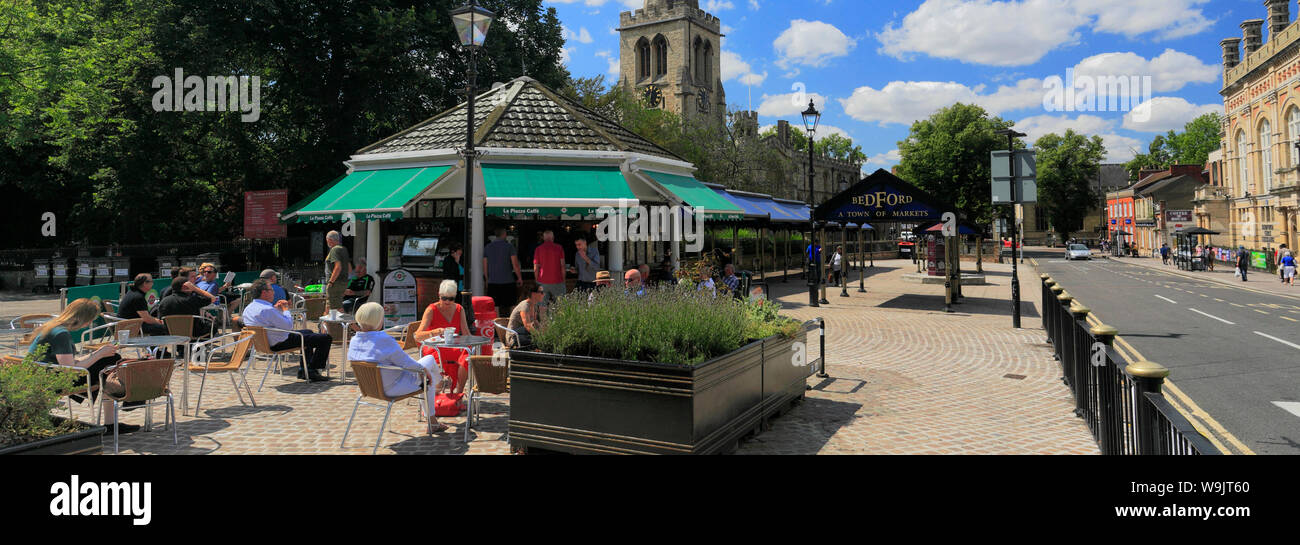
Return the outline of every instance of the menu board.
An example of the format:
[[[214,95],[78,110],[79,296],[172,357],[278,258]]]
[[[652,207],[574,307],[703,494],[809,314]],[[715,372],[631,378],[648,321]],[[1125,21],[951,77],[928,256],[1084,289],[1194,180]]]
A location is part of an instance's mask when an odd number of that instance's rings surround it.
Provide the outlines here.
[[[408,271],[404,269],[397,269],[390,272],[384,279],[382,286],[383,304],[385,316],[385,327],[390,327],[401,324],[407,324],[417,320],[417,301],[416,278]]]
[[[279,213],[287,209],[288,189],[257,191],[244,192],[244,237],[250,239],[266,239],[283,238],[287,236],[287,226],[279,222]]]

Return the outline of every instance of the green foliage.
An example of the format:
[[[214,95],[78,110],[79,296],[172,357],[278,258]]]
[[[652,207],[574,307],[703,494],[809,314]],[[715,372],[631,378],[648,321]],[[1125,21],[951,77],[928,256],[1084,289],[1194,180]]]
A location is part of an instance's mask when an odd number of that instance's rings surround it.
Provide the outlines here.
[[[1049,134],[1039,138],[1035,144],[1037,154],[1039,207],[1046,212],[1051,219],[1053,229],[1065,240],[1073,232],[1082,228],[1085,216],[1096,204],[1099,198],[1095,187],[1100,163],[1105,156],[1105,145],[1099,136],[1087,137],[1068,129],[1063,136]]]
[[[938,199],[952,203],[968,219],[977,223],[988,223],[993,219],[995,211],[990,198],[990,155],[992,151],[1006,149],[1007,139],[994,131],[1011,127],[1012,122],[990,116],[981,106],[958,103],[940,110],[927,119],[912,124],[908,139],[898,142],[901,158],[898,171],[901,178],[918,186]],[[1025,145],[1017,139],[1015,148],[1022,149]]]
[[[1140,153],[1124,165],[1132,180],[1136,180],[1143,169],[1163,169],[1175,164],[1192,165],[1202,165],[1206,163],[1209,153],[1220,147],[1221,135],[1221,119],[1217,113],[1212,112],[1202,115],[1187,123],[1181,133],[1170,131],[1165,135],[1155,136],[1146,153]]]
[[[683,365],[696,365],[733,351],[750,341],[778,334],[793,336],[798,331],[798,323],[778,315],[779,307],[774,303],[743,302],[724,296],[715,297],[706,292],[698,292],[689,282],[674,286],[648,289],[644,297],[631,296],[616,288],[603,289],[590,299],[585,292],[575,292],[558,299],[543,320],[541,330],[534,338],[539,348],[550,353]]]
[[[21,363],[6,365],[0,364],[0,447],[29,442],[62,434],[73,430],[78,424],[73,421],[55,422],[51,414],[57,407],[62,392],[70,390],[79,373],[51,369],[35,363],[47,349],[43,346],[28,354]]]

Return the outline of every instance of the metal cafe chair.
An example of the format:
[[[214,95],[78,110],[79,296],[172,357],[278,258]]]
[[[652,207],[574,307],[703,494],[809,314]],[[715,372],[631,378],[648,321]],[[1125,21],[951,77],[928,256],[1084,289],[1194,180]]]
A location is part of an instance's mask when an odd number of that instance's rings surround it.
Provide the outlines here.
[[[385,408],[385,415],[371,454],[375,454],[381,442],[394,403],[408,398],[417,397],[421,400],[421,414],[427,422],[427,434],[433,434],[433,419],[426,415],[427,400],[429,395],[429,385],[433,376],[425,369],[416,370],[378,364],[370,362],[350,361],[349,363],[356,377],[358,386],[360,392],[348,421],[340,447],[345,448],[346,440],[358,408],[362,405]],[[422,384],[421,389],[404,395],[392,397],[385,395],[380,371],[385,369],[417,374]],[[375,399],[385,403],[385,405],[363,401],[363,398]]]
[[[240,391],[240,384],[248,395],[249,401],[255,409],[256,404],[247,380],[247,375],[251,365],[244,364],[252,358],[248,357],[253,344],[254,332],[245,330],[241,332],[228,334],[194,345],[189,368],[189,372],[203,372],[194,414],[199,415],[207,374],[214,372],[225,372],[230,378],[234,389],[242,405],[246,404]],[[214,356],[227,351],[230,355],[229,361],[213,360]],[[237,383],[235,375],[240,375]]]
[[[167,408],[164,425],[165,427],[170,423],[173,433],[173,445],[178,444],[174,410],[174,400],[168,386],[172,373],[175,368],[174,361],[169,359],[150,359],[127,361],[101,371],[100,382],[102,384],[108,373],[117,369],[117,376],[125,391],[119,395],[114,395],[105,390],[99,400],[101,404],[107,400],[113,404],[114,417],[114,454],[119,454],[119,436],[117,423],[120,423],[120,409],[122,404],[130,402],[144,402],[141,406],[150,409],[155,405],[165,403]],[[165,402],[160,400],[165,397]]]
[[[284,356],[297,353],[301,361],[304,375],[308,374],[305,352],[305,337],[299,332],[259,326],[249,326],[245,325],[244,330],[253,332],[253,351],[252,356],[255,361],[259,357],[267,359],[267,368],[257,390],[261,391],[270,372],[273,367],[277,369],[279,373],[283,374],[283,360]],[[298,344],[289,348],[277,351],[272,349],[267,334],[268,330],[285,333],[292,337],[297,336],[299,340]]]
[[[464,437],[465,442],[469,442],[469,432],[475,423],[475,415],[479,413],[478,406],[479,402],[489,395],[491,400],[509,400],[509,378],[508,365],[496,366],[493,362],[493,356],[470,356],[470,370],[467,409]]]

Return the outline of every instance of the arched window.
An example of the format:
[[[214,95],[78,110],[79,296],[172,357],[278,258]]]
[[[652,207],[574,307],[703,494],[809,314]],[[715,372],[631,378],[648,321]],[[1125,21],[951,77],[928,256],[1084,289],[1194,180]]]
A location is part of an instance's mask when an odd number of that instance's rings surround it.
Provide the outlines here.
[[[1296,147],[1300,142],[1300,108],[1292,106],[1288,111],[1287,117],[1288,133],[1291,160],[1290,167],[1300,167],[1300,151]]]
[[[661,77],[666,75],[668,71],[668,41],[662,36],[657,36],[654,41],[653,46],[655,67],[654,70],[655,77]]]
[[[636,51],[637,75],[638,79],[645,79],[650,77],[651,73],[651,55],[649,42],[643,38],[637,42],[635,47]]]
[[[1244,131],[1239,130],[1236,139],[1236,151],[1238,166],[1238,172],[1236,194],[1243,197],[1248,187],[1248,177],[1247,154],[1248,148],[1246,136]]]
[[[1271,190],[1273,171],[1271,152],[1271,126],[1268,120],[1264,119],[1259,126],[1259,138],[1261,181],[1258,193],[1263,194]]]
[[[703,50],[703,55],[701,61],[702,78],[699,84],[709,86],[712,81],[712,73],[711,73],[713,54],[713,49],[710,41],[706,41]]]
[[[703,43],[701,39],[697,37],[693,43],[691,60],[693,68],[692,74],[694,77],[696,84],[700,84],[703,80],[701,70],[703,50]]]

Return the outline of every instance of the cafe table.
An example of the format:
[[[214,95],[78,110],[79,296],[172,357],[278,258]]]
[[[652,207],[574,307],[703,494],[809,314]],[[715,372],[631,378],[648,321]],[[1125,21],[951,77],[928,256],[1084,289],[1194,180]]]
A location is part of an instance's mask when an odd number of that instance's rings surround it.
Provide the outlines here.
[[[435,336],[425,340],[421,345],[433,348],[450,348],[464,351],[471,357],[479,355],[483,346],[492,344],[493,339],[485,336],[465,335],[456,335],[450,340],[445,339],[441,336]],[[465,388],[472,388],[473,374],[471,371]]]
[[[147,336],[129,337],[124,340],[115,339],[114,344],[120,348],[124,347],[135,348],[167,348],[176,362],[182,364],[184,368],[182,394],[182,402],[183,414],[188,415],[188,401],[189,365],[179,357],[179,347],[186,345],[191,341],[190,337],[171,335],[158,335],[156,336]],[[150,415],[147,411],[146,422],[150,420]]]
[[[28,328],[0,328],[0,338],[10,343],[10,347],[16,351],[22,351],[21,341],[24,336],[34,331],[34,329]]]
[[[338,325],[342,331],[342,356],[340,366],[340,380],[345,380],[348,360],[348,348],[350,328],[349,325],[355,323],[355,317],[350,314],[339,314],[333,317],[328,314],[319,317],[319,323]]]

